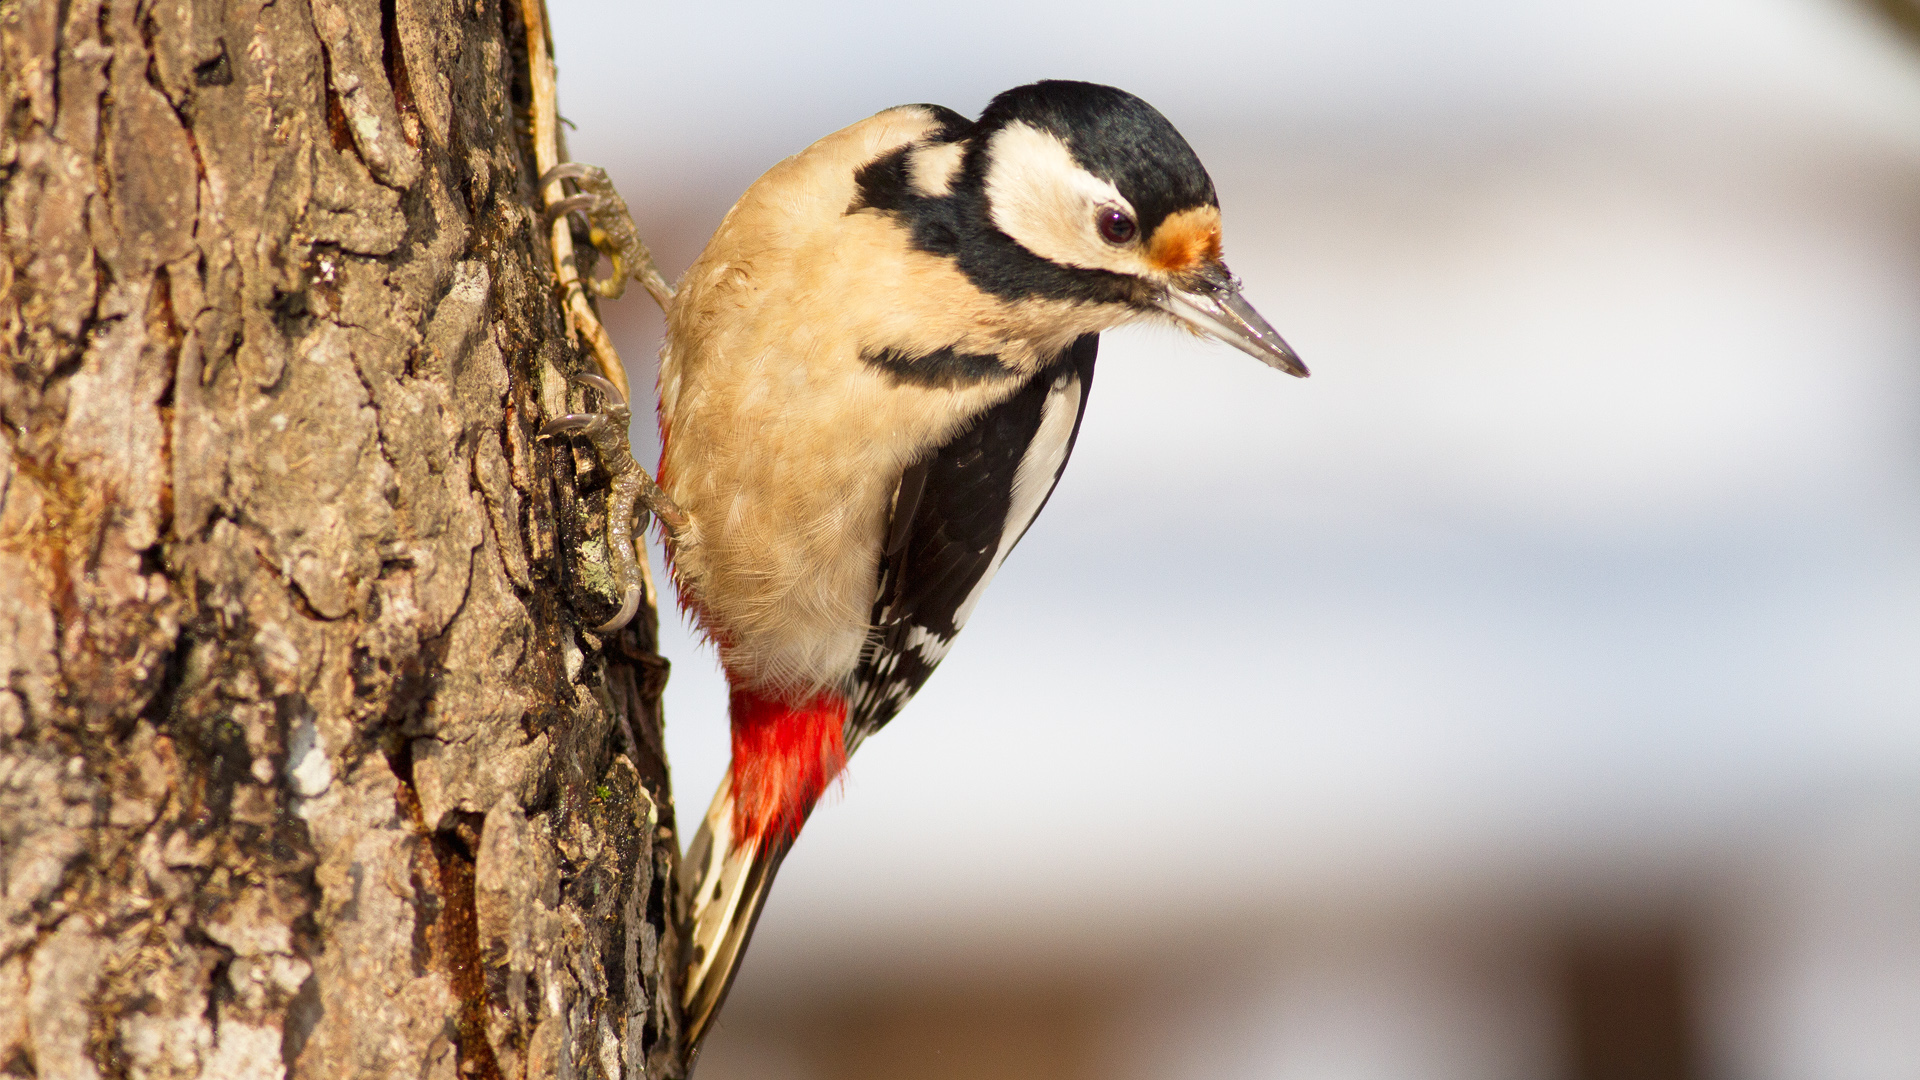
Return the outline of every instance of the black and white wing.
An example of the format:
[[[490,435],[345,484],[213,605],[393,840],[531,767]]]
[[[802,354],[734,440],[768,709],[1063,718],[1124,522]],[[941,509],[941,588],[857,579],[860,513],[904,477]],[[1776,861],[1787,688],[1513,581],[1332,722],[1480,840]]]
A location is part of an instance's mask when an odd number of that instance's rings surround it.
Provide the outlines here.
[[[1084,335],[1007,401],[984,413],[970,428],[907,470],[900,481],[879,567],[877,596],[872,615],[874,630],[849,688],[848,750],[892,719],[944,657],[995,572],[1043,508],[1066,465],[1080,425],[1094,369],[1098,335]]]

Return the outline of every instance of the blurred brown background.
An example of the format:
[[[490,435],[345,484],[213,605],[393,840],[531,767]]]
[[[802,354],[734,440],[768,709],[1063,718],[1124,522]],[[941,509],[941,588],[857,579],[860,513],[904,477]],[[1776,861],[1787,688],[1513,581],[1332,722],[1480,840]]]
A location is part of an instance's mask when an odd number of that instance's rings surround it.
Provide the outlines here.
[[[842,800],[819,811],[788,863],[701,1073],[702,1080],[1188,1080],[1910,1080],[1920,1072],[1920,55],[1869,5],[1830,0],[1339,2],[635,5],[554,0],[556,47],[573,156],[610,165],[670,277],[685,267],[738,192],[777,158],[880,107],[929,100],[974,113],[998,90],[1043,76],[1111,81],[1152,100],[1192,140],[1222,193],[1229,262],[1316,373],[1303,384],[1162,329],[1110,333],[1074,466],[941,671],[901,720],[860,752]],[[710,659],[678,627],[667,717],[682,815],[698,813],[725,765],[724,691]],[[659,320],[640,291],[608,308],[637,385],[647,385]]]

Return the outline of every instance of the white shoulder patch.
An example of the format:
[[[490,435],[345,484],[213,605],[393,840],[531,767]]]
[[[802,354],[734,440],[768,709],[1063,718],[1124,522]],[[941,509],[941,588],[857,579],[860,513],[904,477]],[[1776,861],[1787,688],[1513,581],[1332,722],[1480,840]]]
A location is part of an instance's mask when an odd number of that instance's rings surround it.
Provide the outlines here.
[[[963,142],[932,143],[916,148],[908,154],[906,165],[909,182],[917,192],[928,197],[939,198],[948,194],[962,164],[966,147]]]
[[[1057,482],[1066,461],[1079,412],[1083,386],[1078,374],[1068,370],[1056,378],[1045,400],[1038,428],[1016,470],[1010,507],[993,560],[955,613],[953,626],[962,628],[1004,560],[1037,516]],[[948,641],[939,645],[942,657]]]

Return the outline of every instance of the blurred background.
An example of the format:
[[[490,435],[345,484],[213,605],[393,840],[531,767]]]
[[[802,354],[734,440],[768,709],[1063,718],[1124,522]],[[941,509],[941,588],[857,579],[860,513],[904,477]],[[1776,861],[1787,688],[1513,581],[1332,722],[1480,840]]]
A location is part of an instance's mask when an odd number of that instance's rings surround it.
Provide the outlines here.
[[[792,853],[701,1070],[701,1080],[1189,1080],[1913,1080],[1920,1072],[1920,51],[1869,5],[1841,0],[1270,0],[1264,3],[677,4],[551,0],[572,156],[609,166],[670,279],[684,270],[738,193],[778,158],[884,106],[928,100],[974,115],[999,90],[1045,76],[1107,81],[1141,94],[1180,127],[1216,178],[1230,259],[1253,300],[1314,368],[1304,383],[1166,329],[1109,333],[1073,467],[940,671],[899,722],[868,744]],[[668,614],[668,734],[682,823],[695,824],[726,764],[725,692],[712,657]],[[638,288],[606,310],[637,387],[652,385],[659,316]]]

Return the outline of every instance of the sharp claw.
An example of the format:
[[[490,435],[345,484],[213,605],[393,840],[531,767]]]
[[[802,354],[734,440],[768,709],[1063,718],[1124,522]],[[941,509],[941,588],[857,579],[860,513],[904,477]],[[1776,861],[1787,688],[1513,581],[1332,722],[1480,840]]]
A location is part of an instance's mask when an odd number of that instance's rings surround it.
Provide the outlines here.
[[[562,217],[575,211],[591,212],[600,200],[598,196],[582,193],[561,199],[547,207],[542,216],[544,224],[548,226]]]
[[[542,426],[539,432],[540,438],[546,438],[561,434],[582,430],[590,427],[604,418],[599,413],[590,414],[568,414],[549,421]]]
[[[567,179],[582,179],[596,171],[598,167],[585,163],[572,161],[559,164],[540,177],[539,186],[543,187],[558,180]]]
[[[606,634],[618,631],[633,619],[639,608],[642,593],[639,585],[629,585],[621,608],[608,622],[594,628],[596,633]]]
[[[614,384],[603,376],[588,372],[580,372],[573,375],[575,380],[600,392],[610,407],[616,407],[626,405],[625,399]]]
[[[605,408],[600,412],[563,415],[548,421],[539,430],[540,437],[545,438],[557,435],[588,430],[610,419],[618,421],[626,405],[625,399],[614,384],[603,376],[582,371],[571,376],[574,380],[600,393],[605,400]]]

